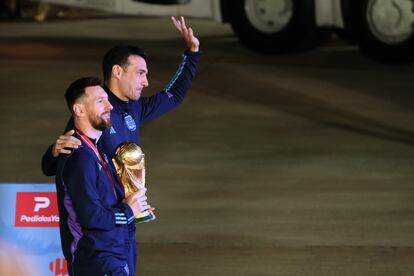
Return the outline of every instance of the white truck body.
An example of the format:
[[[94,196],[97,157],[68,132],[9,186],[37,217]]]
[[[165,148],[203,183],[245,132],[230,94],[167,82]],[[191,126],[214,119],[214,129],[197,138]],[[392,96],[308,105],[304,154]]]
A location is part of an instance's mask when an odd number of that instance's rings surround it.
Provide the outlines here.
[[[414,0],[174,0],[53,0],[41,0],[46,2],[64,5],[96,9],[127,15],[165,16],[174,15],[181,15],[189,17],[212,19],[221,22],[229,22],[242,43],[255,50],[265,52],[277,52],[304,47],[312,41],[320,44],[324,37],[328,37],[327,27],[333,30],[344,30],[356,41],[364,52],[380,60],[391,62],[400,62],[411,61],[414,57]]]

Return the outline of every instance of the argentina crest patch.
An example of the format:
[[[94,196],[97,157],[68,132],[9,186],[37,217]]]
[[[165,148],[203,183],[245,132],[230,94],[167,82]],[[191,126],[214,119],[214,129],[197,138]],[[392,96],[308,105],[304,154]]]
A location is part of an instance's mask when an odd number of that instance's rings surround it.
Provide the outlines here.
[[[134,120],[131,115],[130,116],[129,114],[124,117],[125,123],[127,127],[130,131],[135,131],[136,129],[136,124]]]

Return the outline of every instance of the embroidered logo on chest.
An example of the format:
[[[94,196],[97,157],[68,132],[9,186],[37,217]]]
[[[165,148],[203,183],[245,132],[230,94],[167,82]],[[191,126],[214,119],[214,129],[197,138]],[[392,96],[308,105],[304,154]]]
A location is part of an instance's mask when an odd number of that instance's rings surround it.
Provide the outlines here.
[[[113,127],[112,125],[109,131],[110,134],[116,134],[116,132],[114,128]]]
[[[124,118],[125,123],[127,127],[130,131],[135,131],[136,129],[136,124],[134,120],[131,115],[126,115]]]

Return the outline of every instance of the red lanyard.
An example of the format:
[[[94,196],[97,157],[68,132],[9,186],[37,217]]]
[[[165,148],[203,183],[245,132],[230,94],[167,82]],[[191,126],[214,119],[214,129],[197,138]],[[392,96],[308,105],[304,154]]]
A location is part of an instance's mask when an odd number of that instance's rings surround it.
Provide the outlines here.
[[[109,178],[113,188],[115,195],[116,199],[117,198],[117,194],[115,186],[115,183],[109,168],[107,164],[104,160],[96,147],[92,142],[89,137],[86,136],[79,131],[77,131],[78,134],[83,142],[91,149],[92,149],[98,158],[100,162],[104,168]]]

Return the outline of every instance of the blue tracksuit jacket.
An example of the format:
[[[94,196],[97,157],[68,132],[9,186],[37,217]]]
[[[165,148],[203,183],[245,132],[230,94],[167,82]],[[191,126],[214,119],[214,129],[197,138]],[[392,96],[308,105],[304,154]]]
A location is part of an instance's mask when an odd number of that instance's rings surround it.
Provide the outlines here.
[[[117,182],[113,167],[105,155],[103,155],[111,171],[113,182],[109,178],[108,174],[93,150],[82,141],[82,145],[70,155],[60,155],[58,162],[58,168],[56,176],[56,183],[60,221],[60,230],[61,242],[64,255],[67,260],[69,274],[79,276],[102,275],[127,275],[134,267],[135,257],[131,245],[135,245],[135,236],[131,234],[131,227],[135,230],[133,222],[134,216],[130,207],[122,202],[124,195],[121,185]],[[102,144],[98,143],[97,148],[102,149]]]

